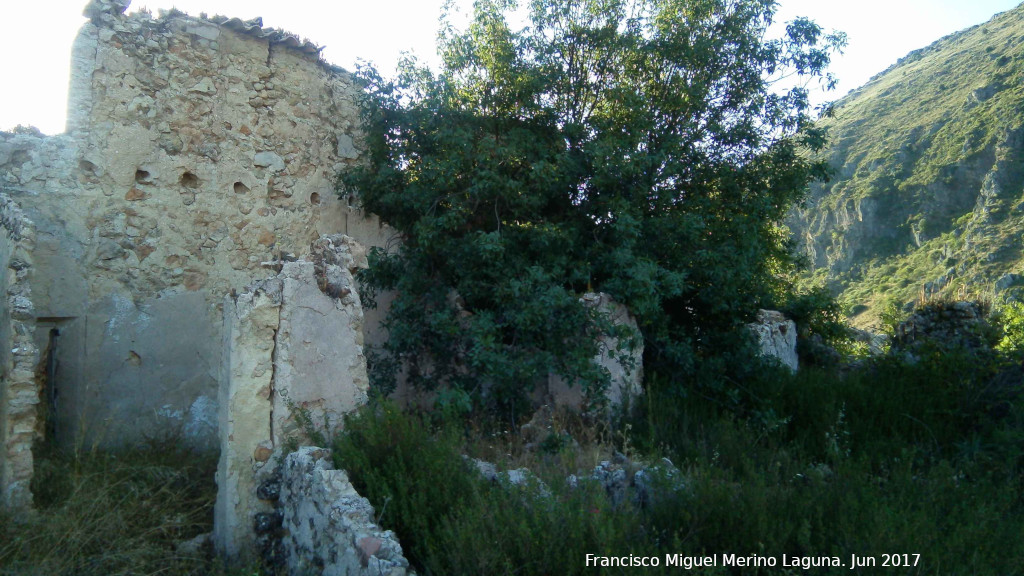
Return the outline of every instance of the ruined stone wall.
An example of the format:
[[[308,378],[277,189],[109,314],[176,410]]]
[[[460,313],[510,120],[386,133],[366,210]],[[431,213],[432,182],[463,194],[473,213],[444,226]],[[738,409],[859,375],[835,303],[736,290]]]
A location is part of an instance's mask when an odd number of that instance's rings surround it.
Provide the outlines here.
[[[3,304],[0,308],[0,505],[15,508],[30,506],[32,497],[29,487],[33,471],[32,444],[37,434],[37,409],[40,397],[35,375],[38,353],[33,340],[34,314],[29,283],[32,270],[33,225],[7,196],[0,194],[0,298]]]
[[[758,311],[755,322],[746,325],[756,338],[761,356],[777,359],[779,363],[795,372],[799,369],[799,358],[797,352],[797,328],[795,323],[780,312],[762,309]]]
[[[281,545],[283,559],[290,574],[326,575],[341,574],[357,576],[405,576],[410,570],[395,533],[378,527],[372,505],[354,489],[345,471],[334,469],[329,451],[313,447],[307,447],[285,457],[281,472],[280,507],[284,534]]]
[[[367,402],[368,382],[363,346],[363,311],[352,273],[366,266],[365,250],[346,235],[324,236],[313,243],[309,260],[278,262],[280,274],[255,284],[225,301],[224,366],[219,397],[221,438],[214,540],[219,552],[230,558],[276,557],[268,537],[279,522],[273,522],[275,504],[261,485],[275,477],[281,453],[291,444],[309,443],[311,436],[339,426],[343,416]]]
[[[90,18],[74,44],[67,134],[55,137],[0,133],[0,190],[15,198],[37,224],[35,300],[40,321],[39,344],[56,329],[57,439],[115,444],[157,433],[180,432],[197,446],[216,446],[217,385],[220,380],[223,295],[270,274],[261,264],[284,255],[302,256],[321,234],[345,232],[367,245],[384,245],[390,233],[336,197],[336,175],[358,161],[358,87],[349,74],[321,62],[312,46],[284,33],[228,18],[198,19],[174,12],[154,19],[145,14],[124,15],[124,4],[111,0],[93,0],[85,12]],[[380,338],[372,328],[368,338]]]
[[[606,370],[610,376],[608,389],[603,392],[609,407],[620,407],[636,401],[643,392],[643,345],[642,338],[637,337],[635,343],[608,336],[601,336],[598,341],[599,353],[591,361]],[[595,308],[601,315],[606,316],[613,326],[628,328],[631,333],[639,335],[638,324],[627,308],[614,300],[607,293],[585,293],[581,299],[585,306]],[[582,408],[586,403],[583,390],[577,385],[571,385],[555,374],[548,374],[546,393],[540,400],[559,406],[567,406],[576,409]]]

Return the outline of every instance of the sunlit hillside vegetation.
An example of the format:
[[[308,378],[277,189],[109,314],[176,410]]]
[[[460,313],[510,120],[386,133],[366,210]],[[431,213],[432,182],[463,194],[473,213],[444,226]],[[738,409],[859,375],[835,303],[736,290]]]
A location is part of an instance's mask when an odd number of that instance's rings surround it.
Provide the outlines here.
[[[924,294],[992,294],[1000,277],[1024,270],[1021,248],[1024,225],[1024,5],[994,17],[990,22],[953,34],[909,55],[836,104],[834,117],[823,122],[831,130],[828,159],[836,174],[829,183],[812,185],[807,204],[789,221],[814,266],[812,282],[827,283],[860,325],[877,324],[877,312],[893,300],[902,306]]]

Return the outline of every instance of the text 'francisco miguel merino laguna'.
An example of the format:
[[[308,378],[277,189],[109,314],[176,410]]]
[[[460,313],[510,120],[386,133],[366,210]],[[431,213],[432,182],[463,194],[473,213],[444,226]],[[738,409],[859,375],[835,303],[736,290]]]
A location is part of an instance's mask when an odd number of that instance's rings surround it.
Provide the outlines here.
[[[704,556],[685,556],[681,554],[666,554],[663,559],[657,556],[601,556],[586,554],[586,566],[603,567],[678,567],[685,570],[710,567],[785,567],[807,569],[822,567],[840,567],[847,566],[851,569],[878,565],[875,556],[860,556],[851,553],[849,562],[844,563],[838,556],[792,556],[783,554],[780,558],[755,554],[751,555],[719,554]],[[886,566],[915,566],[920,555],[886,554],[882,564]],[[907,557],[907,561],[897,561]]]

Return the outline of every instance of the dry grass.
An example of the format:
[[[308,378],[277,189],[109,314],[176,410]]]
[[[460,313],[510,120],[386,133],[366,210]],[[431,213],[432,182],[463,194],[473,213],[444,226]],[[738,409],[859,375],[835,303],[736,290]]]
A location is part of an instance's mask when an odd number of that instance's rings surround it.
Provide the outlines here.
[[[160,442],[144,448],[118,453],[97,453],[74,455],[43,451],[37,462],[33,490],[36,496],[36,510],[25,518],[0,518],[0,574],[14,576],[206,575],[228,575],[227,571],[203,552],[186,552],[179,544],[211,530],[216,487],[214,479],[216,455],[192,453],[173,442]],[[248,570],[232,574],[256,574]]]

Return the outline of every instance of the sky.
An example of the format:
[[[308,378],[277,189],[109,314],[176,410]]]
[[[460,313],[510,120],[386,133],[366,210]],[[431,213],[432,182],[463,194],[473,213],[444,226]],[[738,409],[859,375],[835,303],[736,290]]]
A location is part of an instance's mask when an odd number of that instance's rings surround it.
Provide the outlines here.
[[[434,48],[442,0],[133,0],[131,11],[146,7],[153,12],[174,7],[191,14],[203,12],[247,19],[261,15],[265,25],[285,29],[326,47],[322,55],[331,63],[353,70],[358,59],[374,62],[383,73],[390,73],[403,52],[412,52],[426,62],[436,62]],[[835,99],[860,86],[907,53],[958,30],[987,21],[995,14],[1015,7],[1021,0],[780,0],[776,20],[787,21],[799,16],[807,16],[826,29],[847,32],[849,43],[843,55],[834,58],[831,70],[839,79],[838,89],[826,96],[819,95],[817,99]],[[64,130],[71,43],[85,19],[80,15],[87,0],[0,0],[0,130],[19,125],[33,125],[50,135]],[[465,14],[472,0],[455,0]]]

